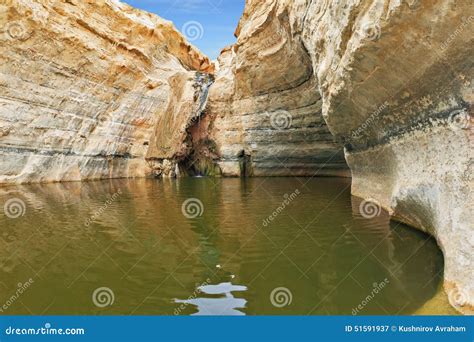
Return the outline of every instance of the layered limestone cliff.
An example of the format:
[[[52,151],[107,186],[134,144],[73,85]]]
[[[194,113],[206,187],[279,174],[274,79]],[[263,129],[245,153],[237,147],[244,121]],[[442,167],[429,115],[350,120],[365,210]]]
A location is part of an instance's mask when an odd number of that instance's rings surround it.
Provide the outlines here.
[[[225,66],[217,75],[216,83],[211,92],[211,110],[216,116],[213,133],[223,153],[223,169],[232,174],[239,170],[231,161],[242,150],[254,158],[251,162],[256,174],[286,173],[320,157],[321,138],[327,130],[319,115],[320,108],[331,132],[345,147],[345,155],[353,176],[352,194],[372,201],[388,210],[394,219],[407,223],[435,236],[445,256],[445,285],[451,304],[465,313],[472,313],[474,302],[474,210],[473,161],[474,133],[472,124],[473,84],[473,38],[474,20],[472,2],[468,0],[352,0],[341,2],[322,0],[248,0],[246,9],[237,31],[238,44],[222,53],[221,60]],[[264,115],[284,110],[283,117],[293,119],[293,129],[281,131],[269,129]],[[326,152],[337,151],[337,145],[331,144],[327,133]],[[287,159],[296,162],[289,166],[279,162]],[[331,160],[341,165],[337,152]]]
[[[351,176],[344,158],[342,144],[335,142],[322,116],[322,102],[310,57],[300,37],[293,34],[288,17],[276,18],[277,2],[254,1],[248,3],[244,15],[236,32],[239,41],[233,46],[224,50],[219,59],[219,70],[216,75],[216,82],[211,88],[208,107],[209,125],[209,137],[214,143],[218,158],[215,159],[224,175],[283,176],[297,175],[302,176]]]
[[[348,175],[347,163],[353,176],[352,193],[384,207],[395,218],[434,235],[445,255],[445,287],[452,305],[463,312],[472,313],[474,309],[474,207],[473,162],[474,134],[472,122],[473,86],[473,8],[470,0],[249,0],[236,33],[239,42],[223,51],[214,81],[212,64],[194,48],[167,22],[153,15],[137,11],[115,0],[0,0],[0,183],[73,180],[145,176],[175,176],[181,173],[238,176],[306,175]]]
[[[146,176],[163,172],[161,165],[167,154],[160,153],[156,135],[157,126],[163,118],[176,121],[173,128],[178,131],[186,127],[196,114],[192,110],[199,107],[194,88],[202,74],[213,71],[213,66],[208,59],[188,43],[172,24],[154,15],[138,11],[115,0],[80,1],[76,0],[2,0],[0,7],[0,183],[17,183]]]

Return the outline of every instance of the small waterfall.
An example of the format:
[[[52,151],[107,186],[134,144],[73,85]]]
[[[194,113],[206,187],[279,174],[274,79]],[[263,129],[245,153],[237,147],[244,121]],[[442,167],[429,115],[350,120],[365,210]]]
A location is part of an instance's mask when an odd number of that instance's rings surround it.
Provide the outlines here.
[[[182,167],[180,171],[185,171],[189,176],[201,177],[216,174],[217,169],[214,160],[216,153],[212,143],[208,137],[207,126],[209,122],[205,121],[206,109],[208,101],[209,91],[211,86],[214,82],[214,76],[206,73],[196,72],[193,86],[194,90],[194,106],[192,116],[188,123],[186,130],[188,135],[186,141],[188,149],[188,154],[179,161]]]
[[[195,111],[195,116],[197,116],[199,123],[207,105],[209,90],[211,86],[214,82],[214,76],[206,73],[197,72],[196,74],[194,87],[195,89],[195,95],[197,107]]]

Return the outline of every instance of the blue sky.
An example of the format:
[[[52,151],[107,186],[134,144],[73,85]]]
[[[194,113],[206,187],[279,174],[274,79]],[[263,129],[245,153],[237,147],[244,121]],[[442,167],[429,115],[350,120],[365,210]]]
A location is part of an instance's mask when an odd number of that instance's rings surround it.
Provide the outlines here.
[[[245,0],[121,0],[124,2],[141,9],[157,14],[161,17],[171,21],[175,24],[176,28],[185,34],[191,42],[212,59],[215,59],[219,54],[222,48],[235,42],[234,32],[238,22],[243,12]]]

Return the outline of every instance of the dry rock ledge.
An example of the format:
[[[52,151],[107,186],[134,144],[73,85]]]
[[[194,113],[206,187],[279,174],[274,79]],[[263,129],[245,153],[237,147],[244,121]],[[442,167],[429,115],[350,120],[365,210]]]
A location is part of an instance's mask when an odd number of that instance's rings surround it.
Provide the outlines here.
[[[352,175],[354,195],[377,202],[396,219],[434,235],[445,256],[445,288],[451,304],[462,313],[474,314],[474,219],[473,152],[474,144],[473,111],[473,48],[474,12],[471,0],[349,0],[342,2],[323,0],[249,0],[236,33],[238,41],[234,46],[224,49],[217,63],[217,68],[166,21],[113,0],[0,0],[0,183],[16,183],[195,174],[233,176]]]

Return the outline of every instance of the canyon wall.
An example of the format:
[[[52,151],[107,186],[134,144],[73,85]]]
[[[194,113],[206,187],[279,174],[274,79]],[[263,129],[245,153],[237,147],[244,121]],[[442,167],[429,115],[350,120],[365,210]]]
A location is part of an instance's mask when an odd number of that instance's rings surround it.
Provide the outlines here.
[[[225,49],[220,57],[214,81],[212,63],[178,33],[171,23],[113,0],[0,0],[0,183],[15,183],[153,176],[175,176],[181,173],[235,176],[350,175],[347,163],[353,176],[352,194],[379,204],[397,220],[407,223],[435,236],[445,256],[445,287],[452,305],[463,312],[472,314],[474,302],[473,146],[472,106],[473,100],[473,8],[470,0],[249,0],[236,33],[238,40],[234,46]]]
[[[0,183],[14,183],[60,181],[143,176],[163,173],[162,162],[169,156],[155,136],[162,117],[174,128],[165,132],[173,137],[186,127],[195,115],[192,109],[198,107],[195,86],[203,74],[214,71],[209,60],[187,42],[171,23],[151,14],[141,12],[115,0],[56,0],[0,0]],[[179,140],[174,147],[179,150]]]
[[[256,1],[248,3],[236,33],[238,40],[235,45],[224,50],[219,58],[215,84],[211,88],[207,113],[210,122],[208,137],[214,142],[218,157],[216,161],[224,175],[233,176],[243,175],[264,176],[350,176],[350,172],[345,161],[342,144],[336,142],[329,130],[322,116],[322,102],[311,59],[300,36],[296,36],[292,30],[287,13],[277,14],[277,2]]]
[[[237,173],[238,169],[232,161],[242,149],[251,156],[255,174],[270,175],[275,168],[277,174],[289,174],[318,162],[333,171],[342,168],[342,160],[319,114],[321,110],[330,131],[345,148],[345,155],[353,176],[352,193],[385,208],[395,219],[416,227],[435,236],[445,256],[445,287],[452,305],[464,313],[472,313],[474,302],[474,213],[473,161],[474,133],[472,124],[473,84],[473,33],[474,20],[472,2],[468,0],[350,0],[344,2],[324,0],[248,0],[245,12],[237,29],[238,43],[229,49],[224,50],[220,59],[221,69],[211,90],[210,111],[215,117],[215,126],[211,131],[224,156],[221,162],[228,174]],[[282,112],[284,131],[271,129],[264,115]],[[319,160],[322,149],[329,159]]]

